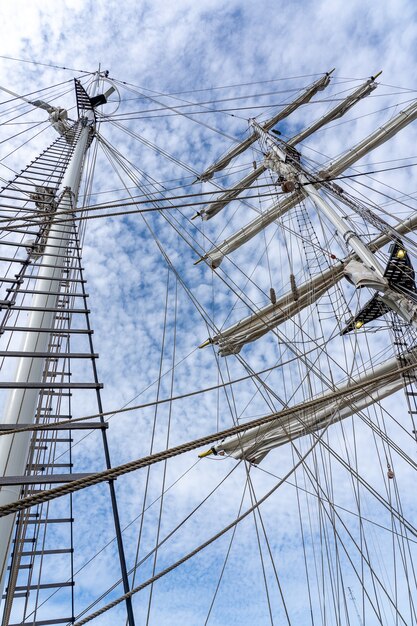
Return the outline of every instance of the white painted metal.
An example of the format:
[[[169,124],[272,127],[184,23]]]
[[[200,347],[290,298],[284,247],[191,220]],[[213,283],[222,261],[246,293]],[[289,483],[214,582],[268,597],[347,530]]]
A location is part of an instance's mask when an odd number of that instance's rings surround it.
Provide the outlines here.
[[[251,222],[219,244],[212,248],[204,257],[214,269],[220,265],[224,257],[237,249],[260,232],[267,226],[283,215],[293,207],[304,197],[302,193],[296,191],[258,216]],[[363,140],[320,173],[320,178],[331,178],[337,176],[354,163],[377,147],[381,145],[410,123],[417,118],[417,100],[414,100],[407,109],[401,112],[394,118]]]
[[[371,93],[378,85],[372,77],[341,102],[308,127],[289,140],[286,145],[294,146],[305,139],[330,122],[342,117],[345,113],[362,99]],[[212,218],[230,202],[239,196],[242,191],[248,187],[266,170],[266,163],[259,163],[256,170],[240,181],[233,187],[220,196],[216,201],[211,203],[200,212],[200,216],[204,221]],[[226,159],[225,157],[203,173],[198,179],[205,181],[212,177],[213,173],[223,168],[236,156],[252,145],[258,136],[257,133],[253,133],[249,138],[237,146],[237,148],[229,152],[227,162],[223,163]],[[277,116],[260,127],[265,131],[271,129],[275,124],[294,110],[294,108],[281,117]],[[206,175],[210,171],[210,176]],[[282,112],[284,114],[287,109]]]
[[[250,123],[258,135],[266,144],[271,152],[271,157],[268,161],[272,169],[286,178],[298,182],[302,187],[302,193],[306,196],[310,198],[320,212],[328,218],[336,228],[337,231],[368,268],[372,270],[377,275],[379,280],[386,282],[383,277],[384,275],[384,269],[379,263],[374,255],[361,240],[359,237],[338,213],[320,194],[301,169],[295,167],[292,163],[287,161],[286,154],[282,148],[269,136],[255,120],[251,120]]]
[[[312,200],[315,205],[335,226],[339,234],[343,237],[346,242],[363,262],[363,263],[383,280],[384,269],[373,254],[361,240],[357,234],[353,231],[328,202],[326,202],[315,188],[313,184],[309,184],[308,180],[303,174],[299,179],[303,186],[303,190],[308,197]]]
[[[330,82],[330,76],[334,69],[309,86],[301,95],[288,105],[281,111],[262,125],[265,130],[269,130],[296,110],[297,108],[306,103],[318,92],[326,88]],[[204,181],[211,179],[214,173],[223,169],[229,164],[231,160],[243,152],[253,144],[257,140],[257,136],[254,132],[252,135],[241,142],[230,150],[218,161],[204,171],[197,179]]]
[[[314,407],[306,407],[300,404],[297,411],[286,417],[280,417],[278,412],[274,421],[255,428],[250,429],[243,433],[226,439],[214,448],[216,452],[230,455],[238,459],[246,459],[256,463],[260,462],[270,450],[306,434],[318,431],[326,426],[328,422],[335,423],[355,414],[393,394],[404,386],[404,380],[400,371],[397,358],[393,358],[373,369],[370,373],[353,375],[344,386],[338,386],[337,391],[342,393],[335,398],[333,389],[317,397],[323,402]],[[407,356],[407,364],[415,363],[417,356],[416,349]],[[353,385],[358,385],[354,390],[350,389]]]
[[[35,290],[41,292],[55,291],[59,282],[55,279],[62,279],[63,275],[62,267],[71,230],[62,223],[56,225],[52,221],[44,251],[45,263],[53,267],[40,267]],[[85,126],[82,130],[71,160],[64,176],[60,190],[62,197],[57,210],[71,211],[75,205],[80,181],[82,166],[91,131],[91,126]],[[23,475],[26,467],[31,433],[25,432],[0,437],[0,476]],[[39,391],[31,389],[11,391],[2,421],[6,424],[27,423],[33,422],[39,395]],[[13,531],[15,515],[0,518],[0,597],[3,589]],[[15,377],[16,382],[41,382],[46,359],[40,357],[33,358],[20,358]],[[23,340],[21,351],[45,353],[51,336],[46,332],[28,332]],[[28,317],[27,326],[31,328],[52,328],[55,314],[41,311],[31,311]],[[57,296],[38,293],[33,297],[32,306],[40,309],[57,307]],[[5,505],[19,498],[20,486],[0,488],[0,506]]]

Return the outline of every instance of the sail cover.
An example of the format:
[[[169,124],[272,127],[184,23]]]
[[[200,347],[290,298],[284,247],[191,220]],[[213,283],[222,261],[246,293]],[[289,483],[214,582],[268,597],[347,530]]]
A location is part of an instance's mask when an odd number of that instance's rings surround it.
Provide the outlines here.
[[[277,300],[276,304],[270,304],[228,328],[212,338],[210,342],[219,346],[219,355],[226,356],[239,353],[243,345],[254,341],[296,314],[315,301],[324,293],[340,280],[344,272],[344,265],[340,264],[325,271],[308,281],[297,287],[297,296],[295,300],[293,292],[289,292]]]
[[[398,115],[375,131],[357,144],[346,153],[331,163],[317,175],[323,179],[331,179],[340,174],[358,160],[377,147],[383,144],[411,122],[417,118],[417,100],[413,100],[409,107],[402,111]],[[233,252],[291,209],[304,198],[304,194],[297,191],[275,204],[239,230],[207,252],[203,258],[214,268],[220,266],[223,258]],[[321,183],[316,183],[318,189]]]
[[[320,128],[331,121],[339,118],[363,98],[373,91],[377,86],[373,77],[372,77],[323,116],[288,141],[287,145],[293,147],[298,143],[304,140]],[[215,202],[211,203],[199,213],[203,220],[211,219],[230,202],[238,197],[242,191],[251,185],[267,168],[266,162],[258,165],[255,171],[251,173],[231,189],[227,191],[219,198]],[[312,85],[304,94],[285,109],[262,126],[263,130],[267,131],[297,108],[301,104],[308,102],[317,91],[325,88],[330,80],[327,74],[323,79]],[[259,138],[256,132],[233,149],[222,159],[205,171],[198,179],[205,181],[212,177],[213,173],[225,167],[232,158],[245,150]]]
[[[337,394],[332,390],[316,397],[317,402],[312,406],[301,404],[289,415],[276,414],[276,419],[260,426],[249,429],[241,434],[228,438],[213,448],[214,453],[224,453],[238,459],[245,459],[253,463],[259,463],[269,451],[301,436],[320,431],[320,429],[358,413],[369,406],[384,399],[402,388],[404,384],[403,376],[399,370],[399,360],[394,357],[376,368],[370,373],[354,377],[344,385],[338,386]],[[407,355],[401,362],[408,364],[415,362],[417,371],[417,348]]]
[[[286,118],[300,106],[310,101],[313,96],[318,92],[326,88],[330,82],[330,76],[332,72],[328,72],[318,80],[313,83],[305,90],[291,103],[286,106],[283,110],[276,114],[263,124],[264,130],[270,130],[279,122]],[[251,135],[229,151],[218,161],[204,171],[197,179],[204,181],[211,179],[214,173],[223,169],[229,164],[231,160],[243,152],[259,139],[256,133],[252,133]]]

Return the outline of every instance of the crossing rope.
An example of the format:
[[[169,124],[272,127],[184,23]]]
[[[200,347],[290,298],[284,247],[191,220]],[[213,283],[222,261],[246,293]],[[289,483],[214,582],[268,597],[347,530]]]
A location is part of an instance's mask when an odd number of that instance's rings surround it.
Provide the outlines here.
[[[216,442],[225,438],[290,416],[300,411],[314,408],[327,401],[327,397],[319,397],[303,403],[252,421],[250,423],[237,425],[211,434],[129,462],[106,470],[88,475],[57,487],[34,494],[0,507],[0,518],[51,500],[103,482],[114,480],[123,475],[190,451]],[[348,388],[350,393],[375,383],[397,378],[399,374],[416,368],[416,363],[410,363],[400,368],[394,373],[390,372],[379,376],[373,379],[354,384]],[[346,389],[332,391],[332,400],[346,394]]]
[[[335,412],[329,418],[321,435],[317,438],[304,455],[300,457],[297,463],[290,468],[286,475],[282,478],[263,496],[258,500],[248,509],[229,524],[207,540],[178,560],[143,583],[135,587],[128,592],[94,612],[87,616],[83,619],[74,623],[74,626],[82,626],[116,606],[172,571],[213,543],[257,509],[301,466],[312,451],[318,444],[324,436],[333,420]]]

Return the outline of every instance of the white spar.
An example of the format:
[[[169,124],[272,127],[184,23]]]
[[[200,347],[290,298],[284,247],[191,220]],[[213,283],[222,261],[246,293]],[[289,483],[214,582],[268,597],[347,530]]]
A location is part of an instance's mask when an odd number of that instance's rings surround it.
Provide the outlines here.
[[[336,265],[325,270],[311,279],[296,286],[296,298],[293,290],[290,290],[282,296],[273,304],[269,304],[231,326],[222,330],[219,334],[212,337],[209,342],[219,346],[219,355],[226,356],[239,353],[245,344],[255,341],[267,333],[315,302],[327,291],[337,284],[345,275],[346,269],[351,267],[351,262],[356,259],[355,255],[350,255]],[[399,236],[406,235],[417,228],[417,215],[412,218],[408,218],[396,226],[395,231]],[[390,237],[386,234],[376,237],[368,246],[369,250],[376,251],[391,241]]]
[[[322,295],[342,278],[344,274],[344,264],[340,264],[329,269],[297,287],[297,294],[296,299],[292,290],[285,294],[274,303],[269,304],[231,326],[209,340],[210,342],[219,346],[219,355],[226,356],[239,353],[243,345],[255,341],[267,333],[312,304]]]
[[[14,97],[22,100],[33,106],[40,108],[49,113],[49,120],[52,126],[58,133],[66,138],[69,143],[72,139],[72,136],[70,132],[72,125],[68,120],[68,114],[66,110],[60,107],[55,107],[41,100],[32,101],[27,98],[16,93],[4,87],[0,86],[0,90],[5,92]]]
[[[331,70],[304,90],[296,99],[262,125],[265,130],[269,130],[296,110],[300,106],[310,101],[313,96],[318,92],[326,88],[330,82],[330,76],[334,70]],[[211,166],[204,171],[197,179],[204,182],[211,179],[214,173],[223,169],[229,164],[231,160],[243,152],[253,144],[257,139],[257,135],[254,133],[228,151],[224,156]]]
[[[214,269],[220,265],[224,257],[231,253],[250,240],[270,224],[294,207],[305,196],[298,190],[274,205],[238,231],[208,251],[204,258]],[[340,174],[358,160],[377,147],[381,145],[417,118],[417,99],[408,107],[387,123],[383,125],[323,170],[320,174],[320,178],[330,179]],[[316,189],[321,183],[315,183]]]
[[[333,389],[316,397],[321,402],[311,408],[302,404],[290,415],[280,417],[280,413],[276,413],[276,419],[261,426],[250,428],[242,433],[228,438],[213,448],[214,453],[226,454],[238,459],[245,459],[258,464],[269,451],[290,441],[305,435],[316,432],[325,427],[329,422],[334,423],[340,421],[358,413],[398,391],[403,387],[404,381],[399,369],[399,361],[393,358],[377,367],[370,373],[354,376],[343,386],[338,385],[336,398]],[[402,365],[416,363],[417,370],[417,351],[413,350],[407,357]],[[355,385],[353,391],[348,389]]]
[[[364,83],[333,108],[305,129],[289,140],[287,144],[293,147],[298,143],[304,140],[315,132],[320,128],[344,115],[348,110],[373,91],[378,86],[375,81],[376,77],[372,77]],[[239,196],[244,189],[248,188],[267,168],[267,163],[264,162],[257,165],[256,169],[230,189],[226,191],[216,200],[205,207],[197,215],[201,216],[203,220],[209,220],[222,210],[228,204]],[[241,153],[255,141],[258,136],[255,132],[249,138],[237,146],[233,155],[234,156]],[[294,107],[281,117],[277,116],[261,127],[264,131],[268,131],[274,125],[284,117],[285,117],[298,107]],[[223,167],[231,160],[233,151],[230,151],[227,162]],[[217,167],[211,166],[216,170],[221,169],[219,160]],[[309,101],[314,94],[312,92],[308,99]],[[202,180],[207,180],[207,178],[199,178]]]

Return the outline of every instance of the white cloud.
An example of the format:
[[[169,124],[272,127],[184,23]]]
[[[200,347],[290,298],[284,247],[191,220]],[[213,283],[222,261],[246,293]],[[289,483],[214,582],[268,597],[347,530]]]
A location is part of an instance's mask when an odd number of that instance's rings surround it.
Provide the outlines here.
[[[265,118],[275,109],[238,108],[290,101],[294,93],[281,93],[310,83],[316,75],[337,66],[332,87],[315,98],[324,103],[304,106],[280,129],[288,135],[332,106],[331,95],[351,89],[371,73],[384,69],[378,90],[346,116],[352,123],[334,123],[303,146],[305,156],[324,163],[401,110],[384,108],[412,98],[416,83],[415,8],[412,2],[385,3],[328,1],[306,2],[246,1],[106,2],[33,0],[1,3],[2,55],[93,72],[98,66],[171,107],[206,101],[206,107],[236,109],[186,118],[145,113],[159,105],[121,87],[123,102],[119,112],[142,111],[140,120],[120,122],[199,172],[227,149],[231,141],[190,118],[233,136],[245,136],[251,114]],[[155,401],[163,330],[167,269],[141,216],[88,221],[83,255],[99,369],[105,410],[115,409],[135,397],[134,403]],[[200,253],[252,219],[256,213],[237,201],[210,223],[190,222],[173,211],[166,217],[179,219],[189,241],[198,240],[193,252],[167,222],[155,213],[146,216],[187,286],[219,327],[245,315],[251,306],[266,304],[271,277],[278,294],[288,289],[291,253],[305,254],[299,242],[287,253],[284,234],[277,241],[272,225],[266,232],[268,256],[262,234],[232,255],[215,275],[205,265],[193,266]],[[299,494],[311,588],[316,596],[315,623],[323,622],[324,593],[332,607],[331,593],[347,596],[342,615],[329,617],[330,622],[354,623],[355,609],[346,589],[351,586],[361,607],[363,590],[348,562],[349,556],[359,571],[364,564],[340,520],[336,524],[341,539],[324,575],[328,586],[324,591],[320,584],[321,557],[335,542],[329,517],[335,514],[328,502],[318,503],[314,474],[333,503],[357,513],[359,492],[367,544],[364,549],[388,590],[391,583],[379,569],[379,543],[385,547],[387,568],[392,568],[392,534],[373,525],[379,523],[403,535],[404,531],[341,467],[333,455],[318,447],[305,470],[297,472],[297,482],[312,495]],[[269,624],[269,619],[253,516],[239,526],[209,624]],[[225,556],[230,534],[155,585],[150,624],[204,623]],[[288,483],[261,508],[292,623],[306,623],[309,608],[296,489]],[[171,446],[232,424],[231,416],[247,418],[267,413],[276,399],[264,400],[253,384],[243,384],[172,403]],[[207,327],[178,283],[175,396],[242,376],[247,372],[236,359],[221,360],[219,373],[211,350],[194,350],[208,335]],[[165,545],[158,556],[157,571],[177,559],[236,518],[246,480],[243,465]],[[398,508],[397,496],[385,479],[387,447],[358,419],[328,431],[333,451],[358,466],[359,474]],[[227,460],[201,461],[165,495],[161,538],[183,519],[236,463]],[[107,491],[105,485],[75,496],[77,568],[113,537]],[[112,417],[108,433],[114,465],[149,453],[154,412],[153,407]],[[190,172],[104,122],[99,131],[137,168],[157,181],[180,180],[165,187],[180,185]],[[74,72],[0,58],[2,86],[26,94],[73,77]],[[119,577],[114,543],[76,577],[77,610],[81,610]],[[123,527],[141,514],[146,474],[142,471],[116,481]],[[375,174],[376,181],[365,180],[374,191],[354,186],[379,202],[390,200],[380,194],[414,193],[416,178],[413,169]],[[272,334],[243,350],[242,355],[256,372],[292,355]],[[163,467],[157,465],[150,474],[147,503],[157,500],[145,515],[141,556],[154,547]],[[363,162],[368,164],[415,156],[416,127],[415,123]],[[173,346],[175,279],[171,273],[160,398],[169,397]],[[93,434],[73,448],[77,472],[104,468],[99,437]],[[304,371],[291,365],[268,376],[267,382],[281,398],[289,395]],[[402,507],[413,520],[412,479],[405,461],[394,455]],[[304,329],[320,341],[335,317],[324,300],[313,318],[303,317]],[[275,623],[285,623],[279,592],[258,520]],[[99,151],[95,193],[99,193],[123,186]],[[290,448],[279,448],[260,467],[282,476],[294,462]],[[6,160],[4,165],[21,170],[20,154],[27,162],[45,146],[42,135]],[[196,462],[194,451],[167,464],[167,486]],[[158,407],[154,451],[165,447],[169,404]],[[335,339],[328,348],[329,356],[348,366],[352,350]],[[76,416],[96,412],[95,399],[86,394],[72,402]],[[133,565],[139,519],[125,532],[128,566]],[[276,481],[261,470],[251,470],[258,498]],[[387,432],[412,456],[411,442],[385,415]],[[336,509],[357,541],[365,541],[355,515]],[[409,431],[407,408],[395,397],[387,405]],[[376,582],[378,601],[383,607],[382,623],[395,623],[386,598]],[[123,606],[96,620],[96,624],[124,623]],[[313,352],[311,356],[328,376],[342,376],[334,365]],[[139,623],[146,617],[147,591],[133,600]],[[247,295],[245,306],[223,281],[223,271]],[[307,339],[300,329],[289,323],[281,329],[293,342]],[[404,608],[404,574],[398,574],[397,603]],[[74,380],[91,373],[84,364],[74,364]],[[374,353],[387,343],[379,332],[371,342]],[[300,214],[286,217],[285,226],[296,229]],[[257,81],[277,81],[225,89],[212,88]],[[268,207],[269,198],[249,201],[257,209]],[[307,276],[306,268],[295,258],[297,277]],[[148,563],[136,579],[143,582],[152,572]],[[331,239],[324,246],[341,252],[341,244]],[[398,542],[395,557],[407,559],[402,544]],[[301,400],[308,390],[306,384],[290,401]],[[17,127],[2,126],[0,141]],[[250,154],[239,161],[246,166],[260,154]],[[56,599],[47,612],[56,616],[60,606]],[[0,159],[11,150],[7,143],[0,145]],[[312,374],[311,387],[318,392],[322,386]],[[370,417],[381,426],[382,415],[376,411]],[[196,211],[194,206],[182,210],[187,219]],[[238,174],[222,180],[224,186],[238,179]],[[31,119],[44,120],[43,112],[33,112]],[[96,196],[100,202],[112,198],[108,193]],[[376,620],[371,611],[365,615],[370,625]],[[15,140],[20,144],[30,136],[30,131]],[[358,347],[366,356],[367,338]],[[72,94],[61,98],[72,107]],[[1,176],[10,178],[11,172],[2,167]],[[306,451],[308,441],[295,444]],[[227,101],[250,94],[254,98]],[[243,509],[251,506],[247,493]],[[199,192],[197,184],[185,192]],[[208,183],[202,191],[215,189]]]

